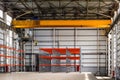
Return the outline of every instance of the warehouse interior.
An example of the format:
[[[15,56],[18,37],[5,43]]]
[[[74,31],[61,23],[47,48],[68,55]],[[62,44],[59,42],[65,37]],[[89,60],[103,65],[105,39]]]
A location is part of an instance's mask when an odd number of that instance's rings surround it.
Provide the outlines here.
[[[120,21],[119,23],[120,17],[120,0],[0,0],[0,79],[3,80],[120,80]]]

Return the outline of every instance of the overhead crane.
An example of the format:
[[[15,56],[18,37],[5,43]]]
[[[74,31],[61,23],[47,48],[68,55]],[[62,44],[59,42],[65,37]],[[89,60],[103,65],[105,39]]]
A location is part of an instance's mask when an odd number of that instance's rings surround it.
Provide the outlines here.
[[[113,22],[110,20],[13,20],[12,22],[12,26],[15,28],[41,28],[56,27],[62,27],[60,28],[67,27],[80,27],[95,28],[109,28],[111,23]]]

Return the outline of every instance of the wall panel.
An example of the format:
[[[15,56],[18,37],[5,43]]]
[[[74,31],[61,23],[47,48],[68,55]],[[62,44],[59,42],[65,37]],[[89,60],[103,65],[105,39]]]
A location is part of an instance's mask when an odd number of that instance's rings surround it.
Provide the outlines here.
[[[105,35],[105,30],[103,29],[97,30],[99,29],[83,29],[78,28],[72,29],[73,28],[67,29],[68,28],[64,29],[60,28],[60,29],[58,28],[54,29],[56,28],[52,28],[50,29],[34,29],[34,39],[38,42],[36,46],[34,44],[33,47],[33,52],[37,54],[43,54],[46,52],[40,51],[39,52],[39,48],[55,48],[53,47],[62,48],[67,48],[65,47],[71,48],[75,47],[77,48],[81,48],[82,60],[81,59],[82,64],[81,65],[83,73],[85,71],[89,72],[90,71],[94,73],[95,75],[98,71],[98,68],[100,67],[99,71],[100,70],[104,71],[104,72],[100,72],[100,73],[105,75],[106,74],[104,70],[106,70],[106,47],[107,49],[106,45],[107,45],[106,41],[107,37]],[[26,53],[31,53],[32,49],[32,47],[30,46],[32,46],[31,42],[28,42],[24,45],[26,45]],[[98,61],[99,58],[99,63]]]

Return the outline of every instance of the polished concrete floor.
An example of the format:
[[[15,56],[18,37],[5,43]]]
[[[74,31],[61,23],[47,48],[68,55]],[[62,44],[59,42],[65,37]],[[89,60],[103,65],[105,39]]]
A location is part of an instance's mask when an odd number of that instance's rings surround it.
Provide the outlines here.
[[[99,80],[115,80],[110,77],[102,76],[97,76],[95,77]]]
[[[95,76],[94,76],[90,73],[74,73],[76,72],[68,73],[44,73],[30,72],[15,72],[13,73],[1,73],[0,76],[0,80],[97,80]],[[97,79],[100,80],[106,80],[104,79],[101,78],[102,79]],[[97,77],[99,78],[101,77]]]
[[[17,73],[4,73],[0,74],[0,80],[97,80],[92,74],[86,73],[80,73],[82,74],[78,73],[41,73],[27,72],[21,72]]]

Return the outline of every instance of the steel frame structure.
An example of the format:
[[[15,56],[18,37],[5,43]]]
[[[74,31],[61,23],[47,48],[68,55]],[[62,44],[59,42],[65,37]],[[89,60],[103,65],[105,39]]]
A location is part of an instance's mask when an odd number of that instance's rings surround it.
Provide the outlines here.
[[[14,0],[1,0],[1,3],[0,3],[5,9],[5,11],[8,11],[13,14],[13,17],[19,19],[32,19],[36,17],[39,19],[110,19],[114,12],[117,8],[118,7],[118,3],[114,0],[16,0],[18,1]],[[33,16],[35,17],[30,17]]]

